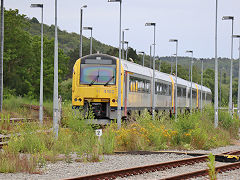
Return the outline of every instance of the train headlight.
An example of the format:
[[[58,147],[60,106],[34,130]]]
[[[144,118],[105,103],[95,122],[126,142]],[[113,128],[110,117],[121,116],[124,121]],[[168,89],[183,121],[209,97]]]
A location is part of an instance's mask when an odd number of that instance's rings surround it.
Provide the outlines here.
[[[77,98],[75,98],[74,101],[77,101]]]
[[[81,98],[78,99],[80,103],[82,100]]]
[[[112,99],[112,102],[115,103],[117,101],[114,99]]]

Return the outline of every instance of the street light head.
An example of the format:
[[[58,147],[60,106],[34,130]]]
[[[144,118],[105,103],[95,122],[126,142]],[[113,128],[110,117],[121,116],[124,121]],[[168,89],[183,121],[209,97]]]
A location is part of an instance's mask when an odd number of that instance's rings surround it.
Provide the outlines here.
[[[155,23],[146,23],[145,26],[155,26],[157,24]]]
[[[121,2],[123,0],[108,0],[108,2]]]
[[[143,54],[145,53],[142,51],[137,52]]]
[[[233,35],[233,38],[240,38],[240,35]]]
[[[191,50],[187,50],[186,53],[193,53],[193,51]]]
[[[83,27],[84,30],[92,30],[94,28],[90,27]]]
[[[87,5],[84,5],[80,8],[82,9],[83,8],[87,8]]]
[[[234,20],[234,17],[232,16],[224,16],[223,15],[222,20]]]
[[[127,28],[123,29],[123,31],[128,31],[129,29],[130,28]]]
[[[43,8],[43,4],[31,4],[31,6],[29,7],[34,8]]]
[[[128,41],[124,41],[125,45],[126,44],[130,43]]]
[[[178,40],[176,39],[170,39],[169,42],[178,42]]]

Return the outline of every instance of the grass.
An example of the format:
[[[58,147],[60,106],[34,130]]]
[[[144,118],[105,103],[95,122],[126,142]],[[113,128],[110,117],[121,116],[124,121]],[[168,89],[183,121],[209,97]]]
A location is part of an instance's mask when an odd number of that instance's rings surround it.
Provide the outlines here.
[[[215,164],[215,157],[211,152],[208,157],[208,161],[207,165],[209,169],[208,175],[209,173],[209,179],[212,180],[216,180],[217,179],[217,175],[215,167],[216,162]]]
[[[22,113],[23,118],[30,114],[23,105],[33,101],[18,97],[16,102],[12,99],[8,100],[4,106],[4,112],[1,116],[6,122],[1,121],[0,128],[0,132],[10,133],[13,135],[9,142],[8,146],[4,148],[4,151],[0,153],[0,172],[22,172],[35,173],[40,172],[39,168],[45,165],[47,161],[54,162],[60,160],[64,160],[70,164],[73,160],[71,154],[76,152],[77,156],[76,162],[94,162],[101,161],[102,155],[107,154],[111,154],[115,151],[120,150],[124,150],[128,151],[135,150],[152,150],[175,149],[208,149],[228,145],[232,138],[238,138],[239,121],[235,115],[233,119],[227,112],[219,112],[219,127],[215,130],[213,121],[214,117],[214,112],[213,107],[208,107],[202,112],[196,112],[192,114],[183,114],[178,116],[178,120],[172,119],[166,114],[160,113],[156,114],[155,121],[152,121],[152,117],[146,110],[140,115],[134,112],[130,122],[124,123],[120,129],[117,129],[117,124],[113,123],[107,126],[103,130],[103,134],[99,139],[95,134],[95,129],[102,127],[87,125],[85,122],[85,118],[80,110],[73,113],[70,102],[64,102],[61,124],[59,131],[59,136],[57,140],[49,129],[52,128],[52,121],[44,121],[44,125],[40,126],[38,122],[24,122],[11,124],[7,121],[12,116],[11,107],[15,113]],[[49,102],[45,104],[46,111],[50,113],[52,110],[52,104]],[[90,111],[87,118],[94,119],[93,111]],[[14,102],[16,105],[14,107],[10,104]],[[21,168],[17,167],[19,164],[23,164]],[[19,132],[21,136],[14,135]]]

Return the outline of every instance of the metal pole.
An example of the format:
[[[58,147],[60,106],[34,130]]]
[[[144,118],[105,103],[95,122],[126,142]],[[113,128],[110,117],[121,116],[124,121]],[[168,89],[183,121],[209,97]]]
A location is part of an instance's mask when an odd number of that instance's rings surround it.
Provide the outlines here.
[[[189,65],[189,82],[191,79],[191,62]]]
[[[58,117],[59,112],[58,103],[58,40],[57,23],[57,0],[55,0],[55,36],[54,53],[54,83],[53,100],[53,127],[54,133],[56,140],[58,137],[58,127],[59,129],[58,122]]]
[[[193,51],[192,53],[191,64],[190,62],[191,66],[191,70],[190,68],[191,72],[191,86],[190,99],[190,114],[192,114],[192,73],[193,59]]]
[[[159,60],[159,72],[161,72],[161,60]]]
[[[154,121],[155,119],[155,37],[156,25],[154,25],[154,42],[153,57],[153,87],[152,102],[152,117]]]
[[[127,43],[126,56],[126,61],[127,59],[128,47],[128,43]]]
[[[201,62],[202,67],[201,76],[201,111],[202,113],[203,105],[203,96],[202,98],[203,94],[203,58]]]
[[[216,11],[215,28],[215,85],[214,102],[214,109],[215,113],[214,118],[214,125],[216,129],[218,126],[218,65],[217,48],[217,36],[218,38],[217,29],[218,26],[217,25],[218,9],[218,0],[216,0]]]
[[[232,29],[231,44],[231,58],[230,73],[230,83],[229,98],[229,112],[232,116],[233,115],[232,98],[232,83],[233,67],[233,18],[232,20]]]
[[[240,39],[239,41],[239,65],[238,78],[238,117],[240,120]]]
[[[93,29],[91,27],[90,31],[91,29],[91,34],[90,47],[90,54],[92,54],[92,31]]]
[[[121,14],[122,4],[122,0],[120,0],[120,16],[119,31],[119,65],[118,80],[118,106],[117,119],[118,129],[122,128],[121,127]]]
[[[83,10],[81,7],[80,12],[80,39],[79,52],[79,58],[83,57],[82,56],[82,22]]]
[[[43,5],[41,9],[42,10],[41,23],[41,68],[40,72],[41,70],[40,75],[40,101],[39,116],[40,124],[43,124]]]
[[[173,60],[171,55],[171,73],[170,73],[172,76],[173,68],[173,66],[172,68],[173,64]]]
[[[175,80],[176,78],[175,87],[175,121],[177,121],[177,106],[178,108],[177,103],[177,62],[178,58],[177,60],[178,46],[178,41],[176,41],[176,69]]]
[[[222,81],[222,70],[224,69],[221,69],[220,74],[220,86],[219,84],[220,88],[219,99],[219,105],[221,108],[221,102],[222,96],[221,95]]]
[[[124,59],[124,43],[125,45],[124,40],[124,29],[122,32],[122,59]]]
[[[151,53],[152,49],[152,46],[150,44],[150,69],[151,67],[152,55],[152,51]]]
[[[0,64],[1,62],[0,67],[1,67],[0,72],[1,73],[0,76],[0,87],[1,85],[0,90],[0,112],[2,112],[3,98],[3,62],[4,46],[4,2],[5,1],[1,0],[1,60]]]
[[[144,67],[144,64],[145,52],[143,52],[143,63],[142,63]]]

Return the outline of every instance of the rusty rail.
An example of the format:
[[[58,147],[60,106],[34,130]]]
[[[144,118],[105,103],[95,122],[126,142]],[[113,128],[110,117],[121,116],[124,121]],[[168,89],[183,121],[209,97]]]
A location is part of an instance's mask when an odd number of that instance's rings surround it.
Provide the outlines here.
[[[178,180],[194,178],[202,176],[207,176],[208,174],[209,169],[203,169],[205,170],[194,171],[196,172],[187,173],[175,176],[170,177],[168,178],[164,178],[164,180]],[[229,164],[221,166],[216,167],[216,172],[220,173],[224,173],[222,172],[238,169],[240,168],[240,162],[236,162],[236,163]]]
[[[128,176],[135,175],[152,172],[159,171],[163,170],[177,167],[185,165],[189,165],[202,162],[205,162],[207,158],[207,156],[201,156],[199,157],[189,158],[181,160],[174,161],[157,164],[150,165],[138,167],[125,169],[102,173],[91,175],[84,176],[72,178],[65,179],[68,180],[82,180],[89,179],[87,180],[104,179],[114,179],[118,177],[124,177]]]
[[[65,180],[86,180],[84,179],[92,180],[99,179],[97,180],[104,179],[115,179],[118,177],[125,177],[135,175],[152,172],[166,170],[164,169],[169,169],[179,167],[185,165],[191,165],[197,163],[206,162],[208,157],[207,155],[203,156],[190,158],[174,161],[166,162],[158,164],[149,165],[145,166],[131,168],[119,170],[115,170],[115,171],[100,173],[91,175],[69,178]],[[240,151],[234,151],[230,152],[227,152],[222,154],[216,155],[216,159],[220,159],[228,158],[224,155],[236,154],[240,154]],[[203,170],[203,172],[197,172],[197,171],[192,175],[193,177],[198,175],[198,173],[200,177],[200,174],[205,175],[208,170]],[[236,163],[234,163],[233,166],[239,163],[240,165],[240,162]],[[221,168],[220,166],[218,169],[220,173]],[[226,167],[226,169],[230,167],[230,165]],[[173,179],[176,178],[175,176]],[[224,166],[221,167],[224,168]]]

